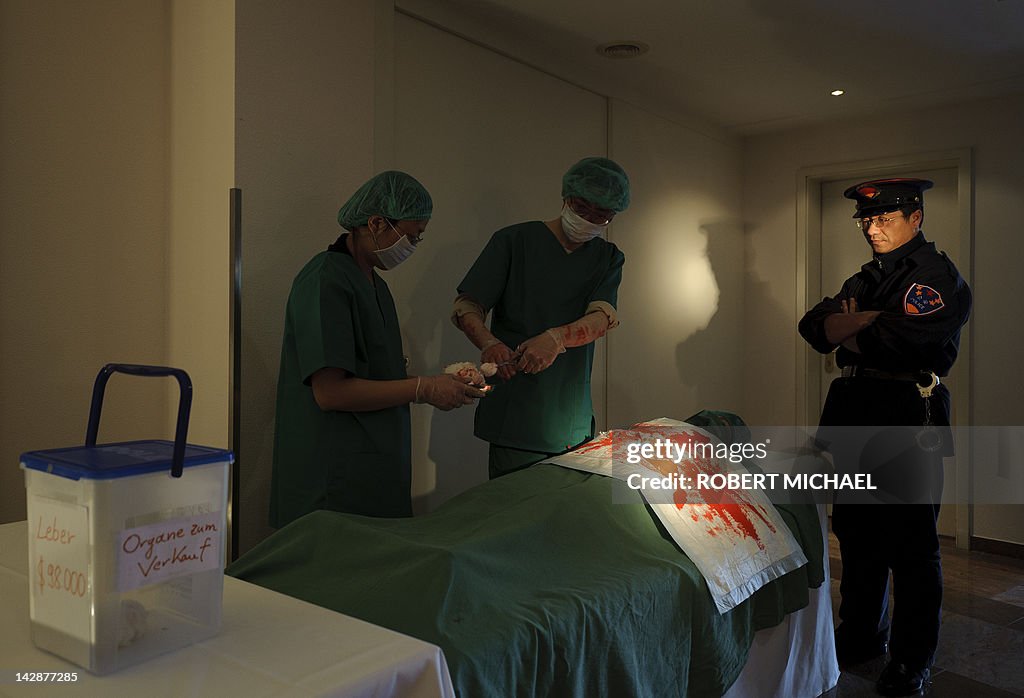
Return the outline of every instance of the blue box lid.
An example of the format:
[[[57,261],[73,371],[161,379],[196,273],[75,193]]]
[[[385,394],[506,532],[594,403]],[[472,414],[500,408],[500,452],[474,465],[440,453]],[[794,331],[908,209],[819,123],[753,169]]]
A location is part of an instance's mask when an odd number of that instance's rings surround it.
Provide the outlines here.
[[[166,440],[140,440],[91,446],[81,446],[28,452],[21,455],[20,461],[27,468],[75,480],[81,479],[106,480],[171,470],[174,442]],[[186,444],[184,458],[184,468],[220,462],[233,462],[233,454],[228,450]]]

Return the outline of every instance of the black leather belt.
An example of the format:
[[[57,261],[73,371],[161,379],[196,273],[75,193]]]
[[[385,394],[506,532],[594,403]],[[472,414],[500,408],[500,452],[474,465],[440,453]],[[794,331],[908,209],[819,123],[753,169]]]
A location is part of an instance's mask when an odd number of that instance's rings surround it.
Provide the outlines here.
[[[872,368],[855,365],[853,366],[845,367],[843,371],[844,376],[850,377],[857,376],[890,380],[905,381],[925,385],[931,381],[933,372],[924,370],[912,372],[893,372]]]

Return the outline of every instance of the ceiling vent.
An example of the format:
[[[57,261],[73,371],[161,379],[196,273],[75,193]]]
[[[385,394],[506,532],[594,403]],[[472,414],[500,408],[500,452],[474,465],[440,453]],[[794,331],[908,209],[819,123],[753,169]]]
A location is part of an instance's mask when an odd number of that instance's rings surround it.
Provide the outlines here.
[[[644,43],[636,41],[617,41],[597,46],[597,52],[603,56],[614,59],[618,59],[635,58],[648,52],[650,47]]]

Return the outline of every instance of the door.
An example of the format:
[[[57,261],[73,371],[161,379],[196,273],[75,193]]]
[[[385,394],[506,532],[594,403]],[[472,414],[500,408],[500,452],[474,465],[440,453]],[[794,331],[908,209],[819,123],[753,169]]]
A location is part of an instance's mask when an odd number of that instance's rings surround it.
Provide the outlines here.
[[[853,221],[854,201],[843,197],[843,192],[849,187],[873,177],[868,175],[856,178],[821,182],[821,257],[820,262],[822,295],[832,296],[838,292],[844,280],[849,277],[871,258],[871,249]],[[917,177],[932,180],[935,186],[925,192],[925,216],[922,228],[926,238],[936,244],[937,249],[946,251],[954,263],[960,264],[956,254],[961,247],[960,217],[958,211],[957,167],[899,172],[886,171],[884,177]],[[840,374],[832,353],[820,358],[820,378],[819,413],[832,380]],[[951,536],[955,535],[956,510],[953,504],[942,506],[939,522],[939,534]],[[953,500],[950,488],[955,487],[955,458],[947,458],[945,465],[946,501]],[[960,389],[966,390],[965,380],[956,380],[962,368],[958,365],[949,377],[942,379],[955,396]],[[958,421],[954,410],[953,423]]]

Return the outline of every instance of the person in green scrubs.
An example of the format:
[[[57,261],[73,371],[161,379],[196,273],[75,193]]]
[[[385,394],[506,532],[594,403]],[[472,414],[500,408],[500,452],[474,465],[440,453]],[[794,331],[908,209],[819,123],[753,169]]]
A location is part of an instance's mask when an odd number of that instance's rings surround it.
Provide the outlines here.
[[[323,509],[380,517],[411,516],[411,447],[410,402],[427,403],[445,411],[471,403],[484,393],[452,375],[408,376],[394,302],[387,285],[376,271],[392,269],[416,251],[432,213],[432,197],[418,181],[404,172],[386,171],[367,181],[340,209],[337,222],[347,231],[325,250],[315,255],[296,276],[288,298],[278,384],[269,523],[278,528],[311,511]]]
[[[459,286],[452,319],[481,352],[481,361],[498,364],[501,381],[477,407],[474,434],[490,443],[489,474],[492,479],[568,450],[593,437],[594,423],[591,396],[591,375],[595,340],[617,325],[616,303],[625,255],[602,237],[613,217],[629,206],[630,188],[627,175],[618,164],[606,158],[590,157],[575,163],[562,177],[562,214],[553,220],[523,222],[496,231]],[[485,317],[493,312],[489,329]]]

